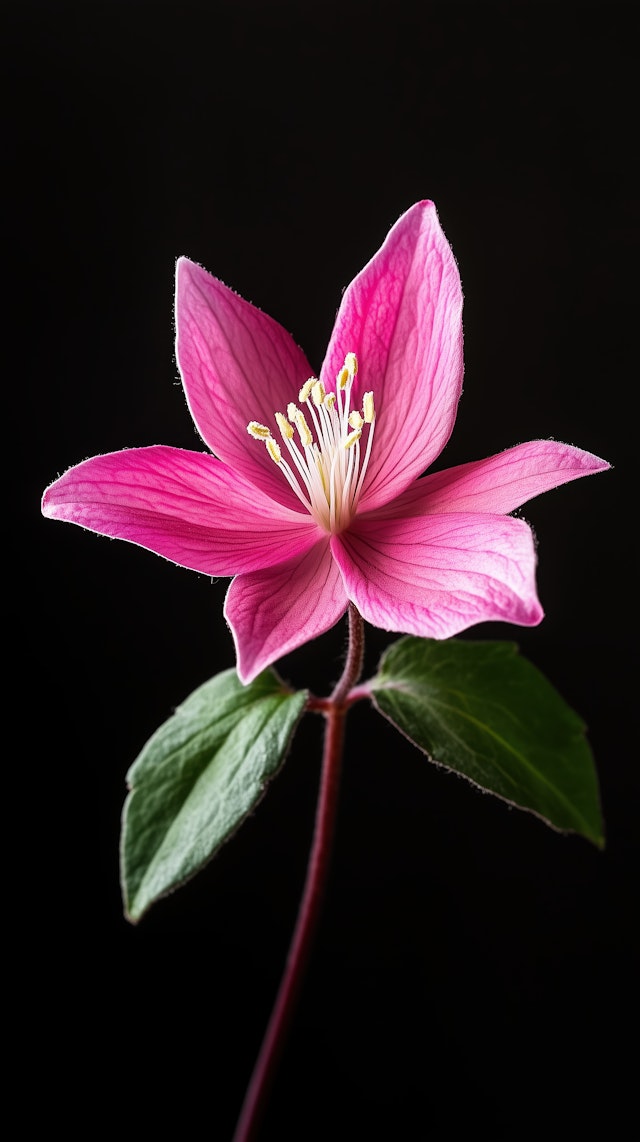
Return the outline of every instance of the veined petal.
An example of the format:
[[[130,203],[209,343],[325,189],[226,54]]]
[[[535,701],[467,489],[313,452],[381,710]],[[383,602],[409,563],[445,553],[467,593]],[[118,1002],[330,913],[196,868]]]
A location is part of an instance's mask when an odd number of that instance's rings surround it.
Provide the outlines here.
[[[216,455],[278,501],[293,507],[297,500],[266,451],[247,435],[247,424],[254,420],[275,427],[274,411],[284,411],[312,372],[304,354],[280,325],[187,258],[179,258],[176,270],[176,354],[190,411],[203,439]]]
[[[572,446],[551,440],[538,440],[522,444],[485,459],[468,463],[425,476],[414,483],[393,502],[375,511],[377,518],[405,517],[427,513],[472,512],[508,513],[540,494],[569,481],[608,469],[610,465],[595,455]]]
[[[322,534],[308,515],[292,511],[273,500],[210,455],[162,446],[154,446],[95,456],[68,470],[45,491],[41,508],[46,516],[75,523],[97,533],[134,542],[180,565],[215,577],[263,568],[282,561],[284,556],[305,552]]]
[[[333,555],[341,569],[347,593],[365,619],[383,629],[425,637],[446,638],[482,621],[501,620],[521,625],[535,625],[544,617],[535,588],[535,554],[531,530],[526,523],[508,516],[468,513],[427,516],[419,518],[381,521],[374,515],[358,518],[351,529],[331,539]]]
[[[225,604],[225,616],[232,630],[237,652],[237,670],[240,678],[246,685],[262,670],[281,657],[327,631],[337,622],[347,609],[348,601],[339,571],[331,557],[327,538],[306,552],[270,569],[237,576],[230,585]]]
[[[356,353],[359,369],[354,384],[354,406],[368,390],[374,393],[376,416],[375,441],[359,507],[365,512],[396,497],[439,456],[452,431],[462,384],[463,368],[460,279],[454,257],[440,226],[433,202],[419,202],[406,212],[393,227],[382,247],[345,290],[321,374],[325,387],[332,388],[347,351]]]

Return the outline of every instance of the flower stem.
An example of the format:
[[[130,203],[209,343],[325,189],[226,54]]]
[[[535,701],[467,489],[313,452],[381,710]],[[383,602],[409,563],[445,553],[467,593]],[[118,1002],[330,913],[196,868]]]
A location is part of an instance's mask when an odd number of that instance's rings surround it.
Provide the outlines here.
[[[349,642],[343,674],[330,697],[323,702],[322,712],[325,718],[325,730],[322,768],[313,840],[308,863],[306,879],[297,919],[277,997],[247,1091],[234,1136],[234,1142],[252,1142],[256,1137],[273,1077],[283,1049],[308,960],[319,917],[322,900],[327,880],[331,848],[334,835],[346,715],[348,710],[347,695],[361,675],[364,647],[364,624],[356,608],[349,604]]]
[[[343,673],[330,697],[329,702],[342,707],[351,689],[359,680],[362,671],[364,652],[364,623],[356,607],[350,602],[348,614],[349,626],[349,638],[347,654]]]

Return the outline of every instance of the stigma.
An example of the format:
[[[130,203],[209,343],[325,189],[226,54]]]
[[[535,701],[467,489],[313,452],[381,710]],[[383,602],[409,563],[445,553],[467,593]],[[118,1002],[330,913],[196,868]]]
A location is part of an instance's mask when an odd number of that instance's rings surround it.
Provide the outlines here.
[[[357,357],[349,351],[336,378],[335,392],[326,391],[323,382],[312,376],[300,389],[297,403],[291,400],[285,413],[276,410],[274,417],[282,442],[290,457],[290,461],[283,456],[283,450],[268,426],[252,421],[247,425],[247,432],[255,439],[263,442],[271,459],[276,463],[299,500],[324,530],[330,533],[337,533],[345,529],[355,515],[371,453],[375,422],[374,396],[372,392],[363,393],[361,410],[351,405],[352,390],[358,368]]]

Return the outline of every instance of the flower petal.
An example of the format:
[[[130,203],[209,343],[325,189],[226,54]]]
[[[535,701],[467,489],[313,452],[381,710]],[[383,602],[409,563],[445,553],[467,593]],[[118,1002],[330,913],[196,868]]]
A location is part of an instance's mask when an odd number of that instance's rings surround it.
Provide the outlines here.
[[[262,670],[281,657],[327,631],[337,622],[347,609],[348,601],[339,571],[331,557],[328,538],[304,553],[268,570],[237,576],[230,585],[225,604],[225,616],[232,630],[237,652],[237,670],[240,678],[246,685]]]
[[[149,549],[182,566],[216,576],[232,575],[282,562],[283,556],[303,553],[318,539],[319,529],[307,514],[294,512],[273,501],[210,455],[155,445],[92,457],[69,470],[45,491],[41,508],[46,516],[72,522],[104,535],[124,539]]]
[[[203,439],[217,456],[281,503],[294,506],[297,500],[261,442],[248,437],[247,426],[250,421],[257,421],[276,431],[274,411],[284,412],[312,371],[303,353],[280,325],[187,258],[179,258],[176,271],[176,354],[190,411]]]
[[[374,512],[378,518],[420,515],[424,513],[475,512],[508,513],[540,494],[569,481],[608,469],[610,465],[595,455],[572,446],[551,440],[538,440],[522,444],[485,459],[468,463],[425,476],[407,489],[394,502]]]
[[[376,410],[375,441],[360,503],[362,510],[369,510],[394,498],[438,457],[451,434],[462,384],[463,369],[460,279],[454,257],[441,229],[433,202],[420,202],[407,211],[392,228],[383,246],[345,290],[321,375],[326,387],[332,389],[347,352],[356,352],[359,368],[354,387],[354,404],[368,391],[373,391]]]
[[[380,521],[375,514],[357,519],[351,529],[332,539],[332,550],[342,572],[347,593],[365,619],[383,629],[439,639],[449,637],[477,623],[489,620],[504,620],[520,625],[535,625],[544,617],[535,589],[535,554],[531,530],[524,522],[508,516],[464,513]]]

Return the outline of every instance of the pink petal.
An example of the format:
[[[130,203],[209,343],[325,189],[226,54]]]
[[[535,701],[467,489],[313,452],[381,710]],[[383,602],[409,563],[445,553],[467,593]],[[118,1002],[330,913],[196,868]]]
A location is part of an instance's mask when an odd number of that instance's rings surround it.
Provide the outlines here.
[[[329,543],[327,539],[318,543],[307,552],[268,570],[241,575],[232,581],[225,603],[225,615],[233,633],[237,654],[237,671],[242,682],[247,684],[271,663],[330,629],[345,612],[348,602],[340,574],[330,555]]]
[[[214,576],[232,575],[282,562],[283,557],[304,552],[318,539],[319,530],[307,514],[294,512],[273,501],[212,456],[168,447],[154,446],[96,456],[72,468],[50,486],[44,494],[42,508],[44,515],[74,523],[104,535],[125,539],[149,549],[182,566]]]
[[[332,389],[347,352],[356,352],[359,368],[353,392],[356,404],[366,391],[374,391],[376,422],[373,450],[361,500],[361,510],[369,510],[396,497],[439,456],[452,431],[462,384],[463,369],[460,279],[454,257],[441,229],[433,203],[421,201],[404,214],[394,226],[380,250],[351,283],[344,294],[321,375],[326,387]]]
[[[281,472],[269,457],[263,443],[248,436],[247,424],[254,420],[266,425],[277,435],[274,411],[286,412],[288,402],[298,399],[298,391],[312,372],[304,354],[280,325],[187,258],[179,258],[176,272],[176,354],[190,411],[204,440],[217,456],[280,502],[293,507],[297,501]]]
[[[349,530],[332,539],[332,550],[342,572],[347,593],[365,619],[383,629],[441,639],[449,637],[477,623],[489,620],[502,620],[521,625],[535,625],[544,617],[535,589],[535,556],[532,533],[526,523],[508,516],[464,513],[381,521],[374,515],[359,518]]]
[[[403,492],[396,500],[375,512],[377,518],[419,515],[424,513],[475,512],[508,513],[540,494],[566,482],[608,469],[611,465],[593,454],[556,441],[539,440],[522,444],[480,461],[475,461],[425,476]]]

